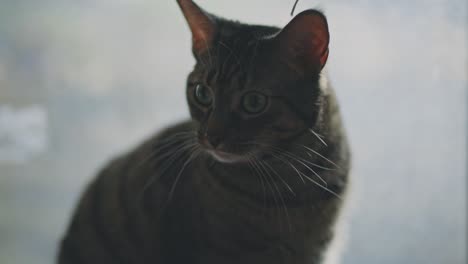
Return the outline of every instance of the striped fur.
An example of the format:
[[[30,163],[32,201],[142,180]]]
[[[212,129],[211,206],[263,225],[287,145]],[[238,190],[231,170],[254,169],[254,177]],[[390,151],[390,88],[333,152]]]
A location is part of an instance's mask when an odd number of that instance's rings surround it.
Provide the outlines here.
[[[332,89],[322,75],[320,80],[321,67],[300,68],[298,62],[280,55],[274,42],[279,30],[271,27],[251,26],[219,19],[213,16],[203,21],[216,21],[216,31],[211,27],[209,32],[221,32],[211,37],[216,45],[204,48],[198,41],[195,52],[203,48],[204,52],[196,55],[197,63],[187,82],[187,95],[192,119],[173,126],[157,134],[130,152],[119,157],[108,164],[89,185],[83,194],[61,244],[57,262],[61,264],[93,263],[108,264],[152,263],[157,264],[199,263],[204,264],[307,264],[328,264],[338,259],[329,253],[340,241],[334,238],[339,215],[347,191],[350,154],[336,99]],[[263,116],[243,118],[231,101],[246,90],[276,87],[272,92],[270,105]],[[237,146],[230,149],[250,158],[242,162],[221,162],[213,157],[202,142],[208,128],[222,132],[224,142]],[[205,109],[194,103],[193,84],[202,81],[211,87],[216,97],[216,107]],[[315,10],[304,15],[325,18]],[[181,0],[186,12],[192,7],[188,1]],[[241,142],[251,142],[248,151],[243,150]]]

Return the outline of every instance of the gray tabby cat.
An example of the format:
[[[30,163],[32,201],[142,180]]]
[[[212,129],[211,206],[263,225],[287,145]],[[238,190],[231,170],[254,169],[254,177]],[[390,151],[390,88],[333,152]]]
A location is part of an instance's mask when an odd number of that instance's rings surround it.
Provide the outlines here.
[[[326,17],[318,10],[308,10],[299,14],[282,29],[230,21],[205,12],[190,0],[177,0],[192,32],[193,50],[197,63],[187,79],[186,94],[191,116],[190,120],[173,126],[149,139],[133,151],[117,158],[106,167],[88,187],[81,200],[61,245],[58,264],[87,263],[143,263],[164,264],[187,263],[214,264],[311,264],[326,263],[335,234],[334,228],[340,213],[347,188],[350,154],[334,93],[324,78],[322,71],[328,57],[329,32]]]

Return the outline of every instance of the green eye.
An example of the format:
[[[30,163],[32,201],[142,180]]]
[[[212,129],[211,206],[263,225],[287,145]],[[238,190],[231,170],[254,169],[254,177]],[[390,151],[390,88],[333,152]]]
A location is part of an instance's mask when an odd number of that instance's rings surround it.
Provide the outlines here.
[[[242,100],[242,104],[243,108],[247,113],[252,114],[257,114],[265,110],[268,101],[266,96],[260,93],[255,92],[251,92],[243,96]]]
[[[194,91],[195,97],[195,98],[199,104],[203,105],[204,106],[208,106],[212,104],[213,98],[211,90],[207,87],[203,85],[199,84],[197,84],[195,88],[195,93]]]

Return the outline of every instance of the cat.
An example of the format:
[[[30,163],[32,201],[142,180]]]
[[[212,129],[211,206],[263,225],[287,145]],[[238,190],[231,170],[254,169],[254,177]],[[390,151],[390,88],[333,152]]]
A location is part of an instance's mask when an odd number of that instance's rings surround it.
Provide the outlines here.
[[[335,226],[343,206],[349,183],[350,153],[336,98],[323,70],[329,55],[329,33],[327,20],[322,12],[311,9],[299,13],[283,28],[245,24],[224,19],[208,13],[190,0],[177,0],[192,34],[192,52],[196,60],[194,68],[187,78],[186,95],[191,118],[166,129],[147,140],[134,150],[115,159],[99,173],[84,192],[61,243],[57,263],[62,264],[87,263],[147,263],[260,264],[264,263],[311,264],[327,263],[335,233]]]

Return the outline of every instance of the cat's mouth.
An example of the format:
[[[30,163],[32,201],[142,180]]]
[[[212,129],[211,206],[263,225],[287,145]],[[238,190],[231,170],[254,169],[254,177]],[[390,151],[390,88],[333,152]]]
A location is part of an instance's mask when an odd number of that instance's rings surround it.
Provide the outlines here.
[[[216,160],[223,163],[229,163],[248,162],[248,154],[243,154],[239,147],[239,146],[226,145],[225,143],[214,144],[209,141],[206,137],[199,138],[199,142],[202,146],[205,151]]]
[[[237,154],[231,153],[226,152],[215,149],[206,149],[207,152],[215,159],[220,162],[227,163],[233,163],[249,161],[248,160],[246,156]]]

